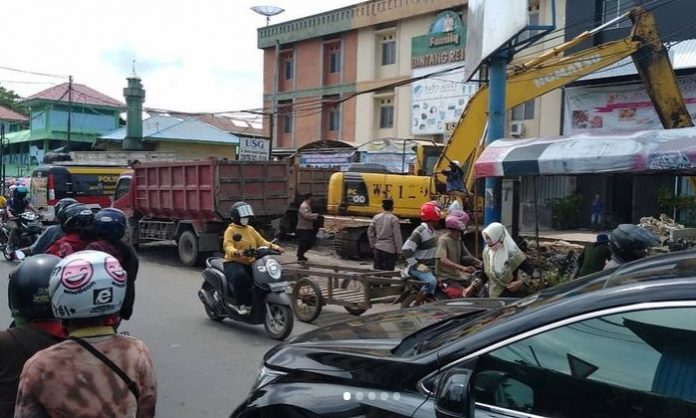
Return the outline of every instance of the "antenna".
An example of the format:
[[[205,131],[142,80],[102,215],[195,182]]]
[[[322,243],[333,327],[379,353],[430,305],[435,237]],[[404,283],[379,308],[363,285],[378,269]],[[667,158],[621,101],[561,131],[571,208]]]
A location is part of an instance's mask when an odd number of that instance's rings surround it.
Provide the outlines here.
[[[285,11],[285,10],[279,7],[273,6],[254,6],[250,9],[260,15],[266,16],[266,22],[268,27],[270,23],[270,17],[277,15]]]

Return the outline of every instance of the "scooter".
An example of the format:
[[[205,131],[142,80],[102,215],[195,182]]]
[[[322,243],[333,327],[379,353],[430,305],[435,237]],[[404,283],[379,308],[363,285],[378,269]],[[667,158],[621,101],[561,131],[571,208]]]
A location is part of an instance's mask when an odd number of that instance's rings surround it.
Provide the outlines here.
[[[257,325],[263,323],[267,335],[271,338],[279,340],[285,339],[292,332],[294,319],[291,305],[291,299],[285,290],[291,285],[286,281],[282,280],[282,268],[280,263],[271,256],[280,254],[268,247],[260,247],[256,249],[249,249],[244,251],[244,256],[253,256],[255,260],[251,267],[253,277],[252,294],[252,304],[249,314],[241,315],[234,307],[237,303],[233,287],[228,283],[224,272],[223,259],[214,257],[206,259],[206,268],[202,273],[203,282],[198,294],[207,315],[211,320],[219,322],[226,318],[245,323]],[[239,242],[242,238],[241,234],[235,234],[232,239]]]
[[[0,236],[0,249],[2,249],[3,256],[8,260],[12,260],[14,252],[20,248],[27,247],[36,241],[43,230],[43,226],[38,215],[30,211],[26,211],[15,218],[3,224]],[[9,222],[16,222],[18,229],[14,236],[13,242],[8,242],[10,231]]]

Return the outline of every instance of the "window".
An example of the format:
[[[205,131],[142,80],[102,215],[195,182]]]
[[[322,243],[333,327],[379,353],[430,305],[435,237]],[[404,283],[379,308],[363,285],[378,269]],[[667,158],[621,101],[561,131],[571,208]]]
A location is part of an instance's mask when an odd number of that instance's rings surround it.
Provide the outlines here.
[[[338,107],[333,107],[329,112],[329,131],[338,131],[340,127],[340,111]]]
[[[696,357],[692,345],[696,338],[696,307],[675,307],[627,312],[604,316],[570,324],[517,342],[483,355],[477,361],[473,380],[474,396],[477,403],[544,416],[561,416],[570,418],[634,416],[638,417],[667,416],[696,416]]]
[[[329,63],[329,73],[336,73],[340,72],[341,63],[340,62],[340,51],[338,46],[332,46],[330,50]]]
[[[517,106],[512,109],[512,120],[515,121],[529,120],[534,119],[535,115],[535,100],[533,99],[522,104]]]
[[[534,10],[529,12],[529,26],[538,26],[540,21],[539,9]],[[537,34],[540,31],[534,30],[528,30],[523,32],[520,36],[520,41],[523,41]]]
[[[293,79],[294,72],[293,59],[288,57],[285,61],[285,71],[284,69],[285,75],[285,80],[289,80]]]
[[[390,34],[382,36],[381,45],[381,62],[383,66],[387,65],[391,65],[396,63],[396,43],[394,34]]]
[[[635,7],[637,4],[636,0],[604,0],[602,14],[603,12],[603,23],[607,22],[618,17],[627,12],[633,7]],[[631,26],[631,21],[627,18],[618,23],[615,27],[627,27]]]
[[[287,134],[293,133],[292,132],[292,122],[293,122],[291,113],[287,114],[282,115],[283,126],[283,132]]]
[[[391,99],[385,99],[380,101],[380,129],[388,129],[393,128],[394,124],[394,107]]]

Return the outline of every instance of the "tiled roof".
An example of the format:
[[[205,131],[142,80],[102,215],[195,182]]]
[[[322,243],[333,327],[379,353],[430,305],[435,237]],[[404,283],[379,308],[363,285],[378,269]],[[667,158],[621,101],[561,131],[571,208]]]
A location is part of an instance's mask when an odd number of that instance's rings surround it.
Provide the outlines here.
[[[28,121],[27,117],[3,106],[0,106],[0,120],[13,121]]]
[[[165,116],[159,115],[143,120],[143,138],[146,142],[154,140],[201,143],[222,144],[235,144],[239,143],[239,138],[235,135],[229,133],[209,124],[203,122],[194,118],[189,118],[183,119],[170,116]],[[121,141],[126,137],[127,129],[125,126],[99,137],[103,140]]]
[[[125,108],[125,104],[93,89],[85,85],[74,83],[72,85],[72,102],[78,104],[85,104],[95,106],[103,106],[117,108]],[[24,102],[30,102],[38,100],[42,100],[68,102],[69,100],[68,89],[69,83],[64,83],[35,94],[27,98]]]

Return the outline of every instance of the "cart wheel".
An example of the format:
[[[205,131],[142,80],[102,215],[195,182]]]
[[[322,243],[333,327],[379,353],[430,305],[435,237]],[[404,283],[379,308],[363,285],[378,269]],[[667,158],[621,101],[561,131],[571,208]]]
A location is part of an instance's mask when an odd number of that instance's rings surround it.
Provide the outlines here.
[[[292,293],[292,307],[295,314],[300,321],[309,323],[315,320],[320,314],[324,303],[322,294],[319,285],[310,279],[302,278],[295,283]]]
[[[341,289],[359,292],[364,293],[365,289],[364,284],[358,280],[344,279],[341,283]],[[344,309],[352,315],[359,316],[368,310],[365,308],[360,308],[356,307],[344,306]]]

